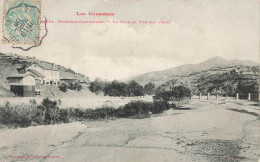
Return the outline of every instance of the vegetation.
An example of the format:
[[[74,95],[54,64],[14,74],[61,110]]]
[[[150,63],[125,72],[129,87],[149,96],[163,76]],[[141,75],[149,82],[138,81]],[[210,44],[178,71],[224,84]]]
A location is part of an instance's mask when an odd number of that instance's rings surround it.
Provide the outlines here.
[[[5,105],[0,107],[0,123],[9,127],[26,127],[34,125],[45,125],[59,123],[66,123],[72,121],[93,120],[113,118],[141,118],[148,117],[152,113],[160,113],[170,108],[168,102],[158,100],[153,102],[135,101],[129,103],[117,109],[110,107],[103,107],[95,109],[81,109],[77,108],[61,109],[59,107],[60,101],[53,101],[47,98],[46,98],[37,106],[35,100],[31,100],[29,105],[23,105],[11,106],[9,102],[6,102]]]
[[[130,83],[125,83],[117,81],[107,82],[101,81],[100,79],[96,79],[96,80],[90,83],[90,85],[89,89],[93,92],[97,94],[101,93],[102,92],[105,94],[103,95],[114,96],[124,96],[128,97],[133,96],[142,96],[144,95],[143,91],[143,87],[136,82],[134,81],[128,82]]]
[[[203,78],[201,78],[197,81],[199,82],[198,87],[198,92],[199,92],[205,95],[205,94],[209,93],[214,94],[220,94],[233,96],[237,93],[240,93],[240,96],[246,96],[249,92],[253,96],[257,96],[259,89],[259,80],[257,80],[258,76],[253,77],[253,76],[236,73],[233,71],[229,72],[231,73],[217,74]]]
[[[68,88],[68,84],[64,83],[62,83],[58,86],[59,90],[60,90],[64,92],[67,92]]]
[[[74,83],[69,83],[69,84],[68,88],[72,90],[75,90],[80,91],[82,88],[82,84],[81,86],[80,82],[76,82]]]
[[[95,79],[95,81],[91,82],[90,81],[90,85],[89,89],[93,92],[97,94],[99,94],[99,93],[104,91],[105,83],[104,81],[103,83],[103,81],[99,79]]]
[[[151,82],[150,82],[146,84],[145,85],[143,89],[143,93],[149,95],[155,94],[155,84]]]
[[[175,86],[177,87],[173,87],[171,90],[165,91],[158,91],[155,96],[154,98],[157,100],[161,100],[161,99],[165,101],[169,101],[174,99],[181,100],[185,97],[191,97],[191,92],[187,87],[181,86]]]
[[[82,88],[82,84],[81,86],[80,82],[74,82],[76,83],[72,82],[69,83],[65,82],[67,83],[62,83],[58,86],[59,90],[64,91],[62,92],[67,92],[68,89],[80,91]]]

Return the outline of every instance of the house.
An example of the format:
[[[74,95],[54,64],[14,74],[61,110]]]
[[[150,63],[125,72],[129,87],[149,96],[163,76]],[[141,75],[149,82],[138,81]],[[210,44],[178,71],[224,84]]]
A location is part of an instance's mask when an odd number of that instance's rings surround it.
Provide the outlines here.
[[[60,73],[60,82],[63,83],[74,83],[79,81],[74,75],[68,72],[64,72],[64,71]]]
[[[84,77],[80,77],[78,78],[81,84],[88,84],[90,82],[89,79],[90,78]]]
[[[39,76],[45,76],[42,78],[37,78],[41,81],[38,81],[42,84],[58,84],[59,80],[60,80],[60,76],[58,67],[54,64],[52,64],[44,62],[38,62],[33,64],[26,69],[26,71],[31,71],[29,72],[36,74],[34,73],[42,74]]]
[[[35,85],[38,85],[43,84],[43,79],[45,76],[41,74],[41,73],[36,70],[32,69],[29,69],[25,72],[28,73],[29,73],[33,75],[34,77],[35,75]]]
[[[8,84],[10,85],[10,91],[14,93],[16,95],[23,97],[34,97],[35,95],[35,78],[36,76],[30,73],[27,73],[23,74],[18,74],[7,77]]]

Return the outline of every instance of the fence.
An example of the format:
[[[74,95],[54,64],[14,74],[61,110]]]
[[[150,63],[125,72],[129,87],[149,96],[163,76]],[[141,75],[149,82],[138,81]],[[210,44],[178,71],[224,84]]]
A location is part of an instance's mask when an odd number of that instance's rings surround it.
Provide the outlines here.
[[[240,93],[236,93],[236,94],[231,95],[233,94],[226,95],[228,94],[223,95],[225,94],[212,94],[214,95],[216,100],[218,100],[220,96],[229,97],[235,97],[236,99],[237,100],[242,99],[252,101],[260,101],[260,93],[258,94],[247,93],[247,94]],[[208,101],[212,95],[209,92],[206,97],[207,99]],[[202,97],[202,93],[199,93],[199,98],[201,101]]]

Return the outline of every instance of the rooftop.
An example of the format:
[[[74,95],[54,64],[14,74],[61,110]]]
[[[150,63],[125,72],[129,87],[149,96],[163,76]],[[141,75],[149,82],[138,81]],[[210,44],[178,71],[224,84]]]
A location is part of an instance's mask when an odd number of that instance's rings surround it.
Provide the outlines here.
[[[30,75],[34,77],[38,77],[37,76],[30,73],[25,73],[23,74],[18,74],[12,75],[7,77],[7,79],[12,78],[23,78],[29,75]]]
[[[62,79],[66,80],[64,79],[71,80],[76,80],[77,78],[72,74],[68,72],[61,71],[60,73],[60,77],[61,81]]]
[[[46,70],[53,70],[58,71],[59,70],[56,64],[49,63],[45,62],[40,62],[36,63],[33,63],[39,65],[41,67]]]
[[[45,76],[36,70],[34,69],[29,69],[26,71],[31,71],[32,73],[38,77],[42,78],[46,77]]]

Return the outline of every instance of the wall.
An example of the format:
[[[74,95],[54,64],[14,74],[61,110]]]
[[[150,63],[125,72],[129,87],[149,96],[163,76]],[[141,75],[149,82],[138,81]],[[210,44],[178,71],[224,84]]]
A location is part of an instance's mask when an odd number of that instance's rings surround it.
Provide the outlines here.
[[[14,93],[15,95],[23,97],[34,97],[35,95],[35,86],[27,85],[11,85],[10,87],[10,91]]]
[[[33,76],[29,75],[28,75],[22,79],[22,85],[35,85],[35,78]]]
[[[11,85],[22,85],[22,78],[9,78],[8,80],[8,84]]]

